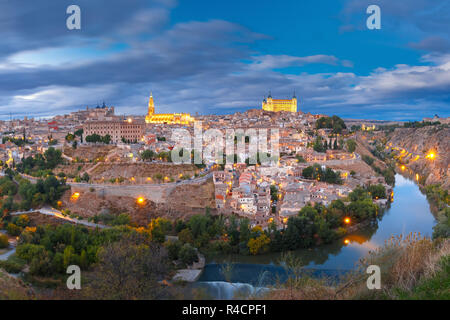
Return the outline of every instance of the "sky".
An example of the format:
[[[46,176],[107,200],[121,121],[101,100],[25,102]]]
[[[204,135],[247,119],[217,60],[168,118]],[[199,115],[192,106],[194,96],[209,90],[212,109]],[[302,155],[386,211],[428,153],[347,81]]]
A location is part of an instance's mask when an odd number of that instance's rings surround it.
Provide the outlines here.
[[[271,91],[273,98],[289,98],[296,92],[300,111],[341,116],[345,118],[392,120],[419,120],[436,115],[450,117],[450,0],[301,0],[226,0],[69,0],[0,0],[0,119],[31,117],[49,117],[103,104],[115,106],[118,114],[144,115],[147,110],[148,96],[153,92],[157,113],[184,112],[206,114],[227,114],[261,107],[262,100]],[[373,3],[381,8],[381,30],[368,30],[366,8]],[[67,30],[67,6],[77,4],[81,10],[81,30]]]

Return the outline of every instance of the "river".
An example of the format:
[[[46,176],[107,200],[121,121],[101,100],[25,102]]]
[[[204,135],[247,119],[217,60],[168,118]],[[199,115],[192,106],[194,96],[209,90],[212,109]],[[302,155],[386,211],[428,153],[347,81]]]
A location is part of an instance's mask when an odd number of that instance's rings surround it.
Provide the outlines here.
[[[329,276],[333,276],[354,268],[362,257],[366,256],[368,252],[381,246],[393,235],[407,235],[415,232],[425,236],[431,237],[432,229],[436,222],[425,195],[421,193],[419,187],[411,180],[398,174],[395,176],[396,182],[394,189],[394,200],[385,211],[377,224],[371,225],[331,244],[310,249],[297,250],[293,253],[302,260],[303,264],[318,276],[323,273]],[[281,256],[280,252],[257,256],[244,256],[236,255],[215,257],[209,260],[201,277],[194,286],[204,288],[209,295],[217,299],[231,299],[237,296],[245,296],[264,291],[265,285],[272,284],[276,281],[285,279],[285,272],[279,262]],[[229,274],[230,283],[225,281],[225,277],[222,271],[224,266],[229,263],[233,266]]]

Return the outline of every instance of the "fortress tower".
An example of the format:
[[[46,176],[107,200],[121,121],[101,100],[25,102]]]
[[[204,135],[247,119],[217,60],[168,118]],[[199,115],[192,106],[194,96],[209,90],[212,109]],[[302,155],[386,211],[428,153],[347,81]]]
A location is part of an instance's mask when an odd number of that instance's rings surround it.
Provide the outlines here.
[[[276,112],[283,111],[293,112],[297,112],[297,99],[294,91],[294,94],[292,98],[293,99],[273,99],[271,94],[269,91],[269,96],[263,100],[262,105],[262,109],[266,111]]]

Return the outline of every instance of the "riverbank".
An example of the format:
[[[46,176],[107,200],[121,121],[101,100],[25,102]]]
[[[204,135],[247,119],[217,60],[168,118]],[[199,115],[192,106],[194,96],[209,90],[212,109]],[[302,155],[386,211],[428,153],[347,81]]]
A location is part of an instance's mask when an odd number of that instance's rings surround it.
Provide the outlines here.
[[[292,254],[300,260],[304,268],[323,270],[333,270],[342,272],[355,269],[361,258],[365,257],[369,252],[381,247],[394,235],[407,235],[415,232],[431,238],[436,221],[431,211],[426,197],[413,181],[397,174],[395,187],[393,201],[383,214],[377,224],[370,224],[353,233],[348,234],[345,238],[337,240],[332,243],[314,248],[293,250]],[[251,270],[248,274],[258,274],[259,270],[266,268],[281,267],[282,253],[270,253],[256,256],[245,256],[234,254],[223,254],[208,258],[205,270],[200,280],[204,279],[207,285],[214,282],[223,281],[223,277],[219,277],[220,269],[227,264],[246,265]],[[254,284],[254,275],[246,281],[245,277],[237,279],[240,283]]]

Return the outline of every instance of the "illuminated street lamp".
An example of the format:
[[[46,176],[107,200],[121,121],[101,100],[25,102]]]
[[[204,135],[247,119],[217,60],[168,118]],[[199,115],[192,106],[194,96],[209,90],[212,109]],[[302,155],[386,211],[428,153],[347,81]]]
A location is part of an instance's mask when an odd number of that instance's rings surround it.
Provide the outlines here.
[[[350,240],[349,239],[345,239],[344,242],[346,245],[350,243]]]
[[[345,225],[346,224],[350,224],[351,223],[351,219],[348,217],[347,216],[344,220]]]
[[[139,197],[137,198],[137,202],[139,205],[143,205],[145,202],[145,198],[143,197]]]
[[[431,151],[426,155],[426,157],[427,159],[434,160],[436,156],[435,152]]]
[[[71,199],[75,201],[80,197],[80,193],[78,192],[76,192],[72,194]]]

